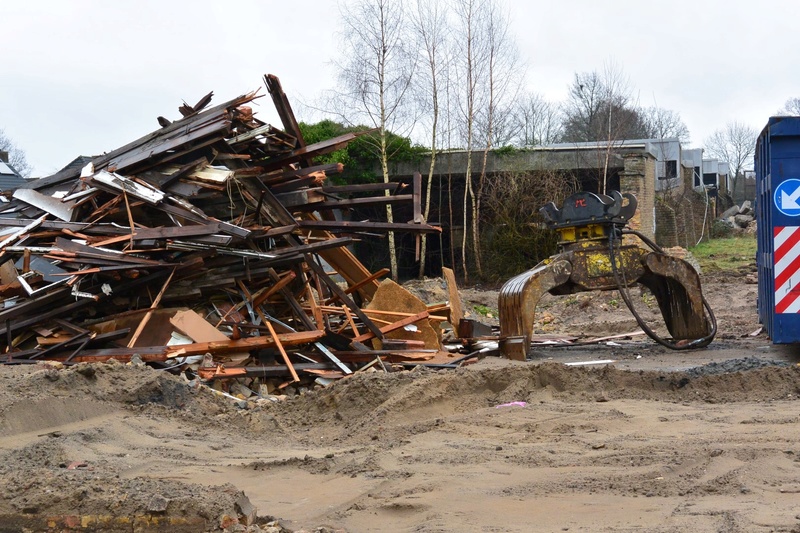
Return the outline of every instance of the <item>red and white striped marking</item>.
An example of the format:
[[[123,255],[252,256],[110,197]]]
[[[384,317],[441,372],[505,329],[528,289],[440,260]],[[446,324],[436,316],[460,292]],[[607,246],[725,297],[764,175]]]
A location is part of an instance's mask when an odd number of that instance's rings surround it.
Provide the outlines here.
[[[788,226],[786,227],[774,227],[774,264],[775,286],[775,313],[800,313],[800,226]]]

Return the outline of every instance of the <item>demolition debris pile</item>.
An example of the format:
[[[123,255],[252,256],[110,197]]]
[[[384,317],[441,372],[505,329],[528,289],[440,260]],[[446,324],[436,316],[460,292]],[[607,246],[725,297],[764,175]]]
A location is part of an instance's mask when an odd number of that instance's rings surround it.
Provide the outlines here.
[[[419,191],[401,195],[402,184],[331,185],[326,174],[343,171],[341,165],[315,165],[314,157],[340,149],[359,135],[354,133],[306,146],[290,106],[276,76],[263,78],[283,126],[282,130],[257,119],[248,104],[260,96],[253,92],[210,108],[211,93],[193,106],[182,104],[178,121],[157,117],[161,129],[96,158],[80,158],[54,175],[34,181],[13,192],[0,209],[0,340],[5,364],[22,364],[51,359],[65,363],[140,360],[166,369],[193,365],[200,377],[211,380],[238,378],[256,391],[264,385],[269,392],[283,384],[341,377],[367,365],[426,360],[440,355],[438,322],[447,318],[448,306],[429,307],[389,281],[379,282],[385,271],[370,273],[346,248],[360,232],[438,231],[427,224],[343,220],[333,212],[364,205],[419,202]]]
[[[735,235],[740,234],[746,234],[755,235],[757,231],[755,212],[751,205],[751,201],[747,200],[740,206],[734,205],[722,213],[718,221],[730,233]]]

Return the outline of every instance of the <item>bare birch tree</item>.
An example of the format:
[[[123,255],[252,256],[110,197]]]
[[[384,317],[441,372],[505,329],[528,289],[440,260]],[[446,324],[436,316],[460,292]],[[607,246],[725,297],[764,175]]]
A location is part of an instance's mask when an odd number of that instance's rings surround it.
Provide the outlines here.
[[[462,80],[463,91],[459,96],[458,106],[462,121],[462,132],[465,143],[466,160],[465,181],[465,189],[463,203],[463,226],[461,248],[461,257],[464,268],[464,280],[468,282],[469,276],[467,257],[467,247],[469,231],[469,212],[474,213],[477,208],[472,182],[472,157],[474,149],[475,124],[476,114],[480,104],[481,95],[478,89],[485,64],[485,51],[479,30],[481,26],[486,0],[454,0],[455,23],[455,33],[461,37],[455,41],[456,59],[454,64],[457,78]]]
[[[343,118],[352,123],[367,123],[376,129],[376,133],[370,137],[379,158],[383,181],[389,183],[388,162],[394,150],[387,140],[387,131],[402,135],[411,129],[413,109],[409,91],[416,63],[416,56],[408,49],[409,37],[407,19],[402,2],[390,0],[356,0],[341,5],[341,19],[345,26],[342,36],[345,44],[342,60],[338,64],[340,69],[339,80],[342,90],[337,95],[335,107]],[[389,232],[390,267],[393,279],[398,279],[398,266],[394,232]],[[386,209],[388,223],[393,221],[392,206],[388,203]]]
[[[447,48],[449,32],[447,21],[447,14],[441,2],[434,0],[417,0],[411,19],[423,57],[421,61],[424,66],[418,70],[415,87],[422,115],[430,118],[427,126],[429,130],[430,158],[425,191],[423,218],[427,222],[430,215],[431,193],[439,141],[438,137],[439,131],[441,78],[445,76],[448,66]],[[426,265],[427,235],[421,233],[419,276],[423,278]]]
[[[485,184],[488,155],[494,146],[495,133],[501,129],[497,126],[504,123],[509,114],[500,112],[507,108],[506,102],[515,98],[519,91],[520,69],[518,52],[510,34],[510,19],[497,2],[489,1],[485,6],[485,15],[482,19],[483,23],[481,28],[483,36],[486,62],[484,83],[486,92],[485,105],[479,112],[479,124],[483,124],[482,133],[484,144],[481,166],[475,197],[475,206],[472,223],[475,262],[478,275],[483,276],[482,258],[480,242],[481,204]]]

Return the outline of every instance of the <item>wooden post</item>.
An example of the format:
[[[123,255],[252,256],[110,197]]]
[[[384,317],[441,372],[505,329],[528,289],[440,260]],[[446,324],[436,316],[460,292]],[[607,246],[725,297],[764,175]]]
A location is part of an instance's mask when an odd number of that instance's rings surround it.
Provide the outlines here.
[[[135,344],[151,317],[153,312],[158,306],[177,268],[173,268],[173,269],[163,286],[137,328],[128,344],[127,348],[132,348]]]
[[[295,382],[300,381],[299,377],[290,360],[281,342],[270,321],[266,321],[265,323],[280,353]]]

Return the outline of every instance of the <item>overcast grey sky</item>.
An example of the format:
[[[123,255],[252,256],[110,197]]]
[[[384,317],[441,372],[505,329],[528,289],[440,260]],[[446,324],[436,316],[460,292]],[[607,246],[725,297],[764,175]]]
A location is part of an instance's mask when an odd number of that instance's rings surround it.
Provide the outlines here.
[[[113,149],[158,128],[155,117],[178,118],[177,108],[184,99],[191,104],[212,89],[217,103],[261,87],[264,73],[278,75],[301,121],[304,117],[300,103],[335,85],[335,72],[330,62],[336,54],[339,10],[335,1],[322,0],[272,1],[141,0],[137,1],[63,0],[3,0],[0,4],[0,127],[26,154],[36,176],[49,175],[79,155],[94,155]],[[795,24],[800,18],[800,1],[674,0],[670,2],[573,0],[512,0],[507,3],[521,55],[527,66],[527,87],[554,101],[563,100],[575,72],[600,70],[611,60],[629,77],[642,106],[656,105],[678,111],[691,132],[691,146],[701,146],[704,139],[727,122],[737,119],[759,130],[789,97],[800,97],[800,33]],[[277,122],[268,104],[257,110],[262,121]]]

